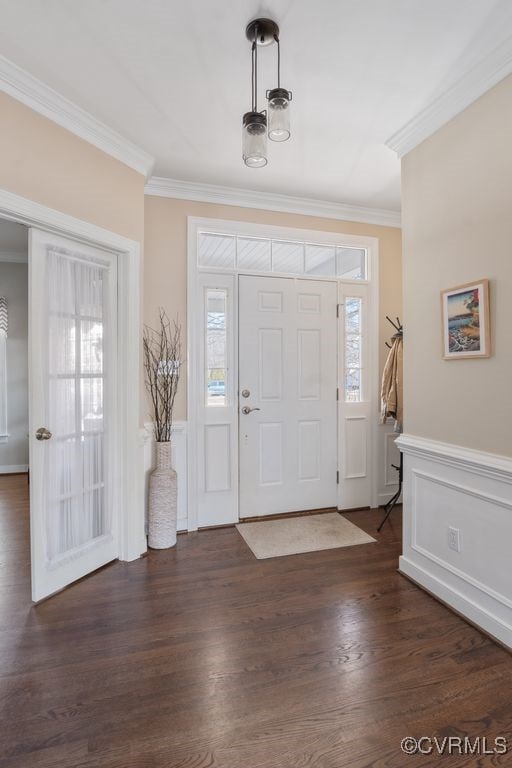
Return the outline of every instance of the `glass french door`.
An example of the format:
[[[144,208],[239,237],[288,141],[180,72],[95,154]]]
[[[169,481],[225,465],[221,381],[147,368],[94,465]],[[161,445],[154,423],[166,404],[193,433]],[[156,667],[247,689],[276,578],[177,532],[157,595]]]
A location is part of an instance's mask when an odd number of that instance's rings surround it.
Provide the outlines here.
[[[116,500],[116,420],[117,258],[114,254],[31,228],[29,255],[30,312],[29,325],[30,430],[32,587],[33,601],[40,600],[118,557],[118,540]]]

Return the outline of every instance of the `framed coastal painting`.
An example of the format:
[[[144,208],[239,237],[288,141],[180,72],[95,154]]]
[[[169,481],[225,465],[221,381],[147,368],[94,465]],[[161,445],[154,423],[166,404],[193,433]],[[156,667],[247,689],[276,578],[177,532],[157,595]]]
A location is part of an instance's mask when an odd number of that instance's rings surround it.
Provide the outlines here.
[[[458,286],[441,292],[443,347],[443,355],[446,360],[482,357],[489,357],[491,353],[490,342],[489,309],[489,286],[487,278],[478,281]]]

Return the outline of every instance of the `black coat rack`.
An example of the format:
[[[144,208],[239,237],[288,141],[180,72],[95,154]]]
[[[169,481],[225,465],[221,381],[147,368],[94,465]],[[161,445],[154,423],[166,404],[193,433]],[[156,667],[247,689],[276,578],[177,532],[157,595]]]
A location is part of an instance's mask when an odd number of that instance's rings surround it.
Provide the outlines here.
[[[381,522],[377,529],[379,533],[383,526],[390,516],[393,509],[396,505],[402,493],[403,475],[403,455],[400,451],[400,459],[399,466],[392,464],[391,466],[399,472],[398,479],[399,484],[397,491],[387,503],[384,507],[385,513]],[[396,319],[396,323],[388,316],[386,314],[386,318],[390,324],[394,327],[396,331],[393,335],[392,339],[403,337],[403,327],[398,316]],[[385,341],[387,347],[390,349],[392,345]]]

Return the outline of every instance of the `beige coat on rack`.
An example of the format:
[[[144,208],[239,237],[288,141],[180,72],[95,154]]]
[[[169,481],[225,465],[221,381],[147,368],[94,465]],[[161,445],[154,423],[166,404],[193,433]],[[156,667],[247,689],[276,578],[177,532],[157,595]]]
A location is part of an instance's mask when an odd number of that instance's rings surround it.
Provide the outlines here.
[[[403,426],[403,338],[401,332],[393,337],[391,348],[389,352],[383,372],[381,390],[381,423],[385,423],[386,419],[389,417],[395,418],[395,432],[402,432]]]

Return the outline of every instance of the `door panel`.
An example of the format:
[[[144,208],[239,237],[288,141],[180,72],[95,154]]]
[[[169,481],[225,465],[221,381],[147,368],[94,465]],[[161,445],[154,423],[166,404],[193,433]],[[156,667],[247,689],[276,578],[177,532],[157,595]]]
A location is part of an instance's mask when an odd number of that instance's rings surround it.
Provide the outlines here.
[[[29,326],[30,366],[30,457],[31,477],[30,496],[33,600],[40,600],[117,557],[118,545],[115,488],[115,423],[117,283],[116,259],[114,255],[33,229],[30,233],[29,262],[30,307]]]
[[[248,390],[249,397],[240,397],[240,518],[336,506],[337,496],[336,474],[337,466],[337,407],[336,398],[337,362],[336,283],[267,277],[239,276],[239,391]]]
[[[372,406],[371,391],[368,373],[371,367],[368,355],[368,333],[369,321],[368,293],[366,286],[339,284],[340,326],[339,339],[340,343],[341,379],[339,411],[340,427],[340,460],[339,509],[348,509],[372,506],[372,465],[371,432]]]

